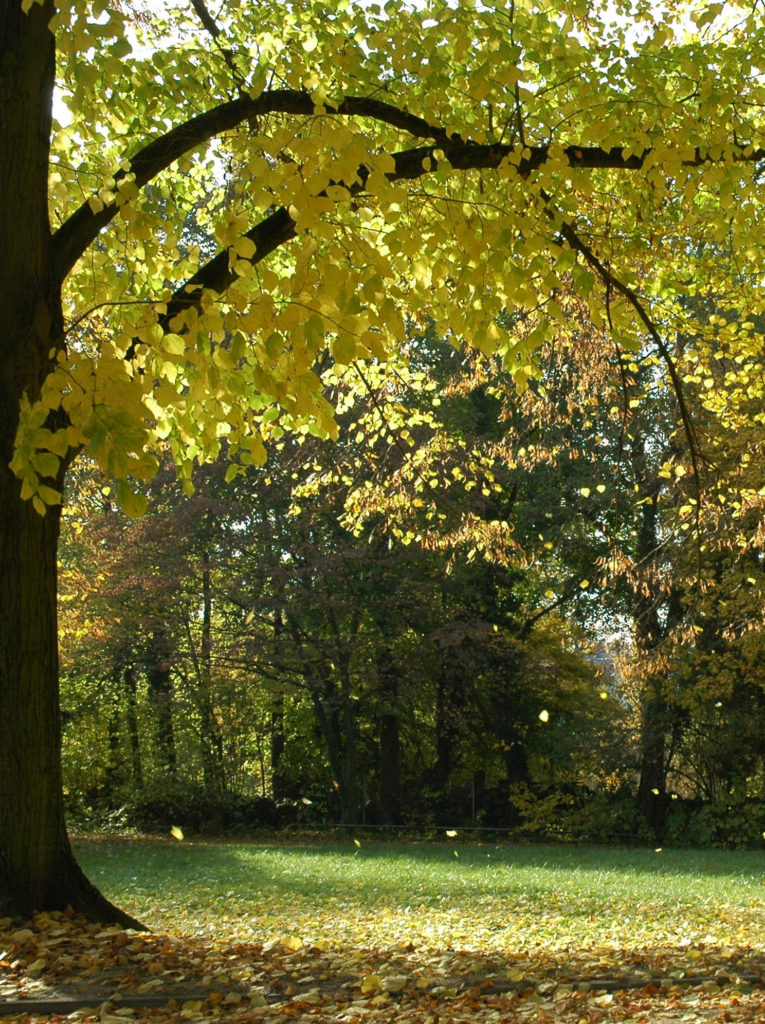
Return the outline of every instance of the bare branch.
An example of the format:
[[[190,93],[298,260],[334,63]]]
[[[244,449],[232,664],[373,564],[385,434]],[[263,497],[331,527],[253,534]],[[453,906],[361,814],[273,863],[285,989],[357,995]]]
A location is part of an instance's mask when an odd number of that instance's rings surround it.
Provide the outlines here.
[[[222,33],[205,4],[202,0],[190,0],[195,11],[203,25],[216,42]]]

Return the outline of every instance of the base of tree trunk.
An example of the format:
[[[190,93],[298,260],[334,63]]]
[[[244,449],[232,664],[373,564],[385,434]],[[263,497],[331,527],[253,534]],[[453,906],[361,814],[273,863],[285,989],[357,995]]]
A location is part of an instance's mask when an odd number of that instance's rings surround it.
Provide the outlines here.
[[[113,904],[89,881],[75,859],[68,845],[61,852],[56,880],[38,906],[27,906],[24,900],[13,897],[0,898],[0,917],[8,916],[21,921],[29,920],[35,912],[54,911],[71,911],[93,922],[116,925],[133,930],[148,931],[147,926]]]

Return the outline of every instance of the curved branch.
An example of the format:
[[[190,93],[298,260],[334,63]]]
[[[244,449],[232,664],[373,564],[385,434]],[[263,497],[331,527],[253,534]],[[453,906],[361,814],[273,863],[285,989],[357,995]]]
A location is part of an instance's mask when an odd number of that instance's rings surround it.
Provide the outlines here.
[[[203,0],[191,0],[191,4],[204,27],[212,38],[238,85],[242,88],[247,89],[247,83],[237,68],[232,50],[224,46],[221,42],[222,32]]]
[[[700,492],[701,482],[699,471],[699,460],[702,453],[697,440],[695,426],[685,398],[684,388],[671,353],[660,332],[638,295],[611,272],[592,250],[580,237],[572,225],[565,221],[561,221],[559,229],[561,235],[572,250],[578,252],[595,271],[603,283],[611,290],[621,295],[634,310],[660,354],[668,372],[674,393],[677,401],[684,433],[688,442],[690,459],[692,465],[697,498]],[[548,206],[546,212],[551,218],[556,219],[551,204],[551,196],[541,189],[542,198]]]
[[[222,293],[237,279],[237,275],[230,267],[229,251],[225,249],[219,252],[196,272],[183,286],[176,291],[168,303],[166,311],[158,320],[160,327],[167,332],[173,319],[186,310],[199,307],[204,289]],[[245,236],[254,243],[256,251],[249,261],[255,266],[277,248],[296,235],[295,223],[285,208],[279,208],[247,232]],[[135,353],[135,340],[126,353],[126,358],[131,358]]]
[[[391,181],[416,179],[437,169],[439,161],[446,160],[451,168],[458,170],[495,169],[515,152],[514,146],[480,144],[459,140],[444,144],[416,147],[393,154],[394,168],[385,175]],[[221,250],[174,293],[158,323],[167,332],[174,317],[188,309],[199,308],[203,290],[208,289],[220,294],[230,286],[237,276],[230,266],[228,250]],[[255,244],[255,253],[249,260],[255,265],[296,235],[296,226],[287,209],[282,207],[273,212],[243,235]],[[644,158],[617,148],[606,150],[595,147],[572,147],[565,151],[571,166],[587,168],[639,169]],[[628,296],[646,325],[656,333],[654,339],[670,368],[674,384],[681,385],[663,341],[634,294],[610,274],[578,237],[570,225],[565,224],[562,233],[568,242],[594,264],[600,276],[616,290]],[[549,158],[549,146],[526,149],[516,167],[517,173],[526,178]],[[363,194],[371,171],[363,165],[357,169],[354,183],[341,182],[353,198]],[[375,106],[377,101],[347,100],[347,104],[356,104],[368,112],[370,103]],[[691,431],[691,420],[679,391],[686,429]],[[126,358],[134,358],[136,341],[127,349]],[[550,203],[550,197],[542,191],[545,202]],[[382,103],[388,113],[393,109]],[[317,196],[325,196],[323,189]]]
[[[215,137],[237,127],[248,120],[272,113],[279,113],[310,117],[316,115],[316,107],[309,94],[298,90],[278,89],[265,92],[255,99],[245,96],[229,101],[191,119],[151,142],[126,159],[124,166],[114,174],[115,192],[119,190],[120,183],[131,179],[140,190],[179,158]],[[53,257],[59,283],[63,281],[74,265],[98,235],[117,215],[119,208],[115,199],[94,213],[89,201],[84,202],[53,234]],[[325,106],[321,112],[332,115],[365,117],[404,131],[417,138],[431,139],[446,145],[452,140],[442,128],[430,125],[427,121],[382,101],[364,97],[347,97],[337,107]]]
[[[397,158],[400,168],[396,177],[419,177],[427,171],[416,163],[430,157],[429,170],[435,170],[443,157],[456,169],[496,169],[505,161],[511,162],[519,176],[526,177],[550,159],[550,147],[546,145],[531,147],[520,145],[473,143],[395,105],[369,97],[346,97],[339,104],[317,107],[309,94],[301,90],[277,89],[266,91],[255,98],[245,95],[219,105],[177,126],[128,157],[114,176],[114,191],[118,193],[120,184],[131,179],[140,190],[176,160],[217,136],[255,118],[273,113],[310,117],[323,115],[360,117],[388,125],[418,138],[433,140],[434,146],[411,150]],[[87,200],[53,233],[52,246],[55,271],[60,284],[97,236],[116,216],[119,208],[116,198],[95,211]],[[571,146],[562,149],[569,165],[573,168],[640,170],[651,153],[650,148],[636,154],[625,147]],[[713,155],[697,146],[692,154],[682,161],[683,166],[696,166],[724,159],[724,154]],[[737,145],[731,155],[733,160],[752,162],[765,159],[765,150]]]

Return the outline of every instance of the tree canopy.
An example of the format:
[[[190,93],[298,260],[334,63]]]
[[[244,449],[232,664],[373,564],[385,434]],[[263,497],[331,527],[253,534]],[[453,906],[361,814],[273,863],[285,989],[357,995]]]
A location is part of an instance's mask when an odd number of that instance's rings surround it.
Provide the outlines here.
[[[762,76],[741,51],[758,53],[759,19],[713,5],[627,5],[623,10],[576,3],[369,5],[258,4],[255,10],[225,4],[216,22],[199,2],[159,16],[149,8],[70,4],[52,18],[58,52],[50,173],[53,275],[64,288],[65,329],[39,396],[29,395],[13,464],[28,496],[44,504],[58,500],[46,482],[69,451],[86,445],[105,471],[123,481],[154,472],[153,447],[167,440],[188,477],[191,461],[215,455],[224,435],[241,463],[263,462],[266,442],[282,424],[333,435],[333,417],[317,379],[325,352],[335,365],[384,356],[403,341],[404,315],[429,317],[444,337],[501,355],[521,387],[534,373],[534,354],[567,316],[564,281],[588,302],[594,323],[607,321],[614,345],[630,352],[647,333],[661,358],[669,359],[672,337],[680,329],[699,357],[750,359],[760,301],[759,191]],[[46,417],[61,405],[67,419],[53,432]],[[124,483],[118,492],[127,509],[140,510]],[[701,300],[711,294],[722,310],[711,317]]]
[[[335,437],[335,413],[321,380],[325,372],[358,372],[401,348],[408,325],[427,322],[452,343],[499,357],[521,390],[535,377],[542,346],[565,346],[572,301],[582,304],[617,362],[648,345],[673,392],[687,449],[671,452],[662,473],[696,480],[715,464],[703,430],[709,421],[757,439],[761,413],[762,170],[763,22],[757,8],[703,3],[467,2],[224,5],[214,14],[199,0],[158,11],[148,4],[3,0],[0,9],[0,236],[4,239],[0,310],[6,330],[0,380],[0,502],[3,622],[0,642],[0,910],[74,904],[95,915],[109,915],[79,875],[67,846],[61,808],[55,602],[58,511],[66,468],[83,448],[113,480],[116,498],[130,515],[145,508],[136,483],[155,475],[160,448],[168,447],[189,487],[194,463],[217,457],[224,441],[231,458],[229,477],[266,459],[267,446],[285,430]],[[747,548],[757,544],[761,482],[748,469],[752,453],[726,446],[730,460],[720,492]],[[705,416],[693,416],[688,389]]]

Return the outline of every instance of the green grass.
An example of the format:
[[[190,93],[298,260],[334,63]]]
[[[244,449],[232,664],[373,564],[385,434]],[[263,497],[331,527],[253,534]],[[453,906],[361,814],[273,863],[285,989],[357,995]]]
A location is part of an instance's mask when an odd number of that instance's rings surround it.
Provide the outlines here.
[[[759,852],[617,850],[498,845],[363,842],[359,849],[351,841],[335,844],[220,843],[143,840],[82,840],[75,844],[77,856],[90,877],[109,897],[156,929],[244,941],[296,935],[306,942],[372,947],[416,945],[421,948],[518,952],[544,948],[549,951],[585,946],[591,950],[702,946],[719,948],[756,946],[761,941],[765,892],[765,857]]]

